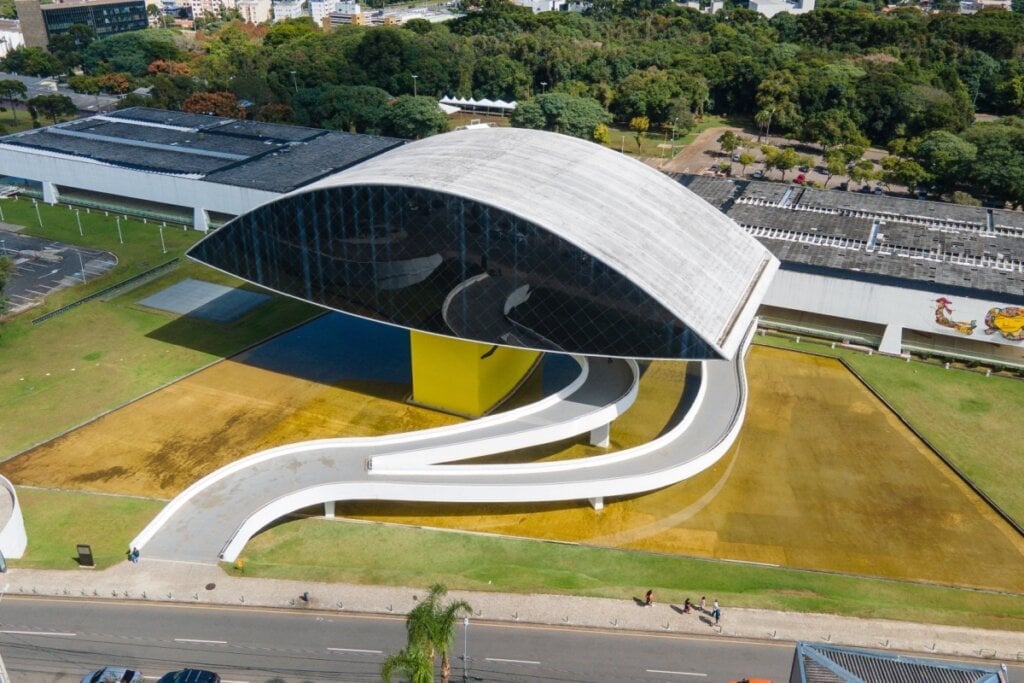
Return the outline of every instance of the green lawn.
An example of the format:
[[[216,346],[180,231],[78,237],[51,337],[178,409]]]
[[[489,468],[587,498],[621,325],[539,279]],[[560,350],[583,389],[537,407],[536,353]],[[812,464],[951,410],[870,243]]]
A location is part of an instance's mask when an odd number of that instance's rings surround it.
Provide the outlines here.
[[[439,581],[451,589],[583,595],[626,599],[652,587],[662,601],[680,602],[712,594],[732,606],[809,612],[1024,631],[1024,595],[971,591],[929,585],[773,568],[556,543],[333,520],[311,519],[280,524],[252,540],[243,556],[244,576],[386,585],[425,585]],[[225,569],[238,575],[237,567],[225,565]]]
[[[19,487],[17,493],[22,508],[29,543],[24,557],[9,563],[15,567],[55,569],[76,569],[76,544],[90,544],[98,568],[108,567],[125,558],[129,542],[163,506],[163,502],[136,498],[54,491]]]
[[[798,343],[780,336],[758,336],[756,342],[843,358],[919,432],[963,472],[1018,523],[1024,524],[1024,459],[1016,453],[1017,441],[1012,425],[1024,423],[1024,380],[953,369],[947,370],[941,365],[919,362],[910,362],[890,357],[806,342]]]
[[[635,133],[629,129],[628,125],[616,124],[609,124],[609,142],[604,146],[634,156],[661,158],[669,158],[671,151],[672,133],[670,127],[663,130],[653,128],[642,136],[641,147],[639,153]],[[679,151],[694,140],[700,132],[716,126],[729,125],[728,121],[721,116],[707,115],[688,133],[677,137],[675,141],[675,152]]]
[[[318,313],[320,309],[280,296],[231,324],[211,323],[135,306],[136,301],[187,276],[235,286],[241,282],[200,265],[185,262],[159,279],[109,301],[96,299],[35,326],[31,319],[178,256],[201,236],[199,232],[164,228],[165,255],[156,224],[121,220],[123,246],[120,242],[114,217],[95,212],[81,214],[84,237],[79,235],[75,214],[65,207],[40,204],[41,228],[32,201],[0,201],[6,222],[25,224],[27,233],[66,243],[112,251],[118,258],[118,264],[110,273],[50,296],[44,306],[24,312],[4,323],[0,330],[0,411],[4,416],[4,427],[0,432],[0,459],[6,458],[209,363],[236,352]]]

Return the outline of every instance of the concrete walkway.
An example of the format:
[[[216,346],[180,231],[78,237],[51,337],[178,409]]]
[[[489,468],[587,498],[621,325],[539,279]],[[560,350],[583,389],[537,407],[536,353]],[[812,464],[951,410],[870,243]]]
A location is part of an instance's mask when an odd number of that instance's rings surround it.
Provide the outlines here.
[[[698,612],[682,615],[680,606],[656,602],[651,609],[638,606],[646,587],[638,586],[634,594],[615,599],[456,591],[451,596],[465,599],[474,607],[474,618],[492,622],[517,622],[571,628],[590,628],[670,634],[686,634],[785,641],[805,640],[885,650],[909,651],[923,654],[974,658],[1019,665],[1024,659],[1024,633],[973,629],[821,615],[734,608],[724,603],[722,620],[716,628],[709,617]],[[104,571],[81,570],[75,571],[12,569],[2,578],[9,594],[208,604],[404,616],[415,604],[414,596],[423,596],[426,587],[389,587],[230,577],[211,565],[148,559],[144,556],[139,564],[124,562]],[[299,596],[308,591],[309,603]]]

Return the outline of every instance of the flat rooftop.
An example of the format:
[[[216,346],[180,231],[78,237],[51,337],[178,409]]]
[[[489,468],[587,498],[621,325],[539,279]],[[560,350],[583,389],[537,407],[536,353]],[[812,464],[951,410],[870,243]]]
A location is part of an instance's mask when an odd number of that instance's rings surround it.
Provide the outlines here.
[[[342,170],[404,143],[399,139],[339,132],[190,113],[136,107],[1,137],[0,143],[35,150],[40,153],[83,158],[134,170],[200,178],[209,182],[283,193],[299,188],[325,175]]]
[[[997,298],[1008,303],[1024,304],[1024,213],[1020,212],[854,192],[820,190],[779,183],[678,174],[675,179],[726,213],[778,257],[784,269],[919,289],[942,290],[957,294]]]

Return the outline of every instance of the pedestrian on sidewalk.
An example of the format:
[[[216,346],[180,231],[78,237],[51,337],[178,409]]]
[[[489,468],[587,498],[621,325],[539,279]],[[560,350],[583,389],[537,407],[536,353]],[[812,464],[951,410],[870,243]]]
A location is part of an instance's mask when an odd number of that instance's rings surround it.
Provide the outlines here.
[[[692,604],[688,597],[686,598],[685,599],[683,609],[683,613],[690,613],[691,611]]]
[[[712,615],[715,620],[715,625],[718,625],[720,620],[721,614],[721,610],[718,602],[716,598],[713,603]]]
[[[699,608],[702,613],[706,613],[707,612],[706,607],[706,598],[707,597],[703,596],[700,599]]]
[[[130,558],[132,563],[138,563],[140,556],[140,552],[137,547],[133,547],[130,553]]]
[[[650,607],[653,603],[653,590],[649,589],[645,595],[645,600],[644,607]]]

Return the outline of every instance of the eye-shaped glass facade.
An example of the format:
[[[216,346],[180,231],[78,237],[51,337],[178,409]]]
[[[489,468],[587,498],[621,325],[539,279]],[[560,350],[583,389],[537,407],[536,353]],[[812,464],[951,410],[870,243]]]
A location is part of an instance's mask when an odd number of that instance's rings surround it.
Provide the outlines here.
[[[188,256],[260,285],[328,307],[404,327],[493,344],[595,355],[640,358],[720,358],[718,353],[636,285],[595,258],[542,227],[497,208],[465,198],[417,188],[383,185],[365,185],[327,188],[286,197],[241,216],[192,247]]]

